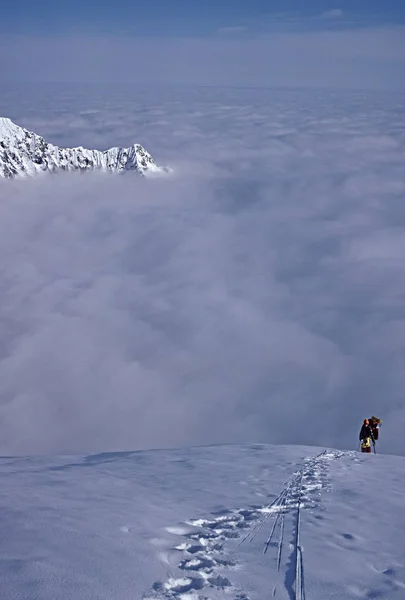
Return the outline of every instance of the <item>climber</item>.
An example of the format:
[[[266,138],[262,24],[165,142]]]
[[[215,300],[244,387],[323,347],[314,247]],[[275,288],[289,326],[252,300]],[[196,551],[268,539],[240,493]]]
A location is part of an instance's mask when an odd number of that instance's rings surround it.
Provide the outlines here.
[[[375,440],[372,429],[369,423],[369,419],[365,419],[361,428],[359,436],[359,440],[361,441],[361,452],[367,453],[371,453],[371,441],[375,447]]]

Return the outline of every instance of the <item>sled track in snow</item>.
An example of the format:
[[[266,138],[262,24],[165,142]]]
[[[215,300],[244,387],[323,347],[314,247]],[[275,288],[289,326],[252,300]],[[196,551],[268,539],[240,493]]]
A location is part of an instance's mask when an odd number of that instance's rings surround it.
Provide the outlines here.
[[[275,563],[272,593],[273,598],[277,596],[281,578],[284,572],[284,587],[290,600],[305,600],[304,566],[300,530],[303,509],[314,508],[319,506],[321,491],[329,486],[327,474],[329,461],[339,459],[345,453],[324,451],[314,457],[306,459],[300,469],[292,475],[276,498],[267,506],[225,510],[212,514],[211,518],[190,520],[177,526],[167,528],[168,533],[180,536],[179,543],[163,556],[167,566],[167,581],[157,581],[143,597],[144,600],[178,599],[183,600],[208,600],[220,598],[226,598],[230,600],[249,600],[248,595],[231,583],[231,573],[237,569],[238,548],[245,543],[252,543],[270,519],[274,519],[263,548],[263,555],[267,555],[271,558],[271,548],[275,550],[274,559]],[[232,539],[241,538],[232,552],[226,547]],[[290,534],[289,553],[287,557],[285,537]]]

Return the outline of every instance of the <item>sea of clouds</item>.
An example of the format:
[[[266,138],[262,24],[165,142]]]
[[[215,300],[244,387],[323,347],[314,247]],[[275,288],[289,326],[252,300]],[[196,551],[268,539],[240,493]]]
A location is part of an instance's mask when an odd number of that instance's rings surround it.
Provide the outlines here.
[[[233,442],[296,443],[356,448],[361,419],[376,414],[384,420],[379,450],[404,455],[405,397],[405,96],[400,93],[169,87],[12,85],[0,99],[0,112],[58,145],[105,148],[115,145],[143,144],[159,163],[175,169],[170,177],[154,179],[86,174],[37,177],[31,180],[0,180],[0,453],[6,454],[98,451]]]

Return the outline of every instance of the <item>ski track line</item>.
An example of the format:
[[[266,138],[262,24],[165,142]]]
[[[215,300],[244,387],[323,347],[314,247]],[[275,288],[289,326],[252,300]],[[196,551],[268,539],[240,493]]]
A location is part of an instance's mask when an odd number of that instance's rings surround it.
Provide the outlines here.
[[[262,517],[258,520],[258,524],[254,527],[253,527],[249,533],[245,535],[239,543],[238,546],[245,542],[248,539],[251,543],[269,518],[275,514],[278,515],[280,510],[285,506],[285,501],[288,495],[289,491],[289,486],[291,485],[288,481],[285,488],[284,486],[282,491],[270,504],[266,506],[261,509]],[[270,538],[269,543],[272,542]]]
[[[295,552],[295,570],[296,574],[295,581],[295,600],[305,600],[305,588],[303,574],[303,570],[302,551],[300,543],[300,532],[301,516],[302,488],[303,473],[301,473],[300,481],[299,486],[299,495],[298,506],[296,512],[296,523]]]
[[[261,507],[253,506],[234,510],[228,509],[212,514],[211,518],[192,519],[174,527],[167,527],[167,532],[180,536],[180,543],[173,547],[170,554],[175,560],[175,566],[171,567],[171,561],[167,560],[168,570],[166,581],[156,581],[143,596],[143,600],[210,600],[210,598],[226,598],[230,600],[250,600],[245,592],[233,585],[227,575],[238,567],[235,558],[239,546],[246,541],[252,542],[264,525],[270,518],[274,519],[270,533],[264,545],[263,554],[266,555],[271,547],[278,548],[275,558],[276,570],[272,596],[276,596],[283,563],[285,530],[287,525],[286,516],[294,516],[291,535],[291,550],[285,568],[285,578],[284,585],[291,600],[305,600],[305,587],[303,565],[303,556],[300,537],[301,511],[307,508],[313,508],[319,505],[321,490],[328,486],[327,471],[327,462],[339,458],[346,453],[340,452],[328,452],[324,450],[315,457],[305,459],[301,468],[293,473],[278,495],[269,505]],[[226,552],[225,546],[229,540],[241,538],[233,552]],[[248,533],[242,535],[246,528]],[[276,533],[276,541],[272,542]]]
[[[284,538],[284,530],[285,514],[285,510],[283,510],[280,522],[278,541],[277,548],[278,548],[277,553],[277,566],[276,577],[272,593],[272,596],[275,597],[277,593],[277,591],[279,580],[281,563],[283,546]],[[264,553],[267,552],[268,545],[266,541]]]
[[[301,527],[302,509],[313,508],[319,505],[319,491],[328,487],[327,470],[327,462],[341,458],[345,454],[341,452],[329,452],[324,451],[312,459],[306,459],[304,466],[291,477],[290,491],[286,500],[285,514],[291,512],[293,517],[291,524],[292,529],[291,536],[291,551],[285,569],[285,580],[284,584],[290,600],[305,600],[305,587],[303,553],[301,542]],[[277,583],[281,560],[280,552],[283,542],[280,538],[277,556],[277,579],[273,589],[273,598],[277,593]],[[318,499],[311,497],[318,490]]]

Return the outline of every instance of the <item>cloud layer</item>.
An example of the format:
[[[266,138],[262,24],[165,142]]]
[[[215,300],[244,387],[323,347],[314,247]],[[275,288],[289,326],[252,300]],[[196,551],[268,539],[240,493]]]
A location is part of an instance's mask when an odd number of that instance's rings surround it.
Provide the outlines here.
[[[145,181],[133,177],[63,176],[0,183],[0,452],[9,453],[92,451],[240,441],[255,441],[355,447],[359,421],[373,412],[385,420],[381,449],[403,454],[405,360],[405,174],[404,98],[400,95],[376,95],[245,90],[208,90],[138,89],[92,90],[71,90],[72,101],[63,88],[31,91],[30,97],[43,112],[5,96],[1,109],[7,115],[56,143],[104,146],[139,141],[159,160],[175,167],[175,175],[167,180]]]
[[[341,20],[333,10],[327,18],[315,17],[303,21],[292,16],[291,30],[285,30],[285,18],[276,17],[261,23],[262,29],[252,31],[248,28],[236,35],[235,26],[229,25],[210,37],[170,37],[150,38],[134,35],[84,35],[46,36],[0,35],[0,65],[3,81],[62,82],[145,83],[257,86],[318,87],[385,89],[404,89],[405,45],[405,29],[404,25],[361,27],[350,22],[340,29]],[[306,29],[304,23],[311,27]]]

